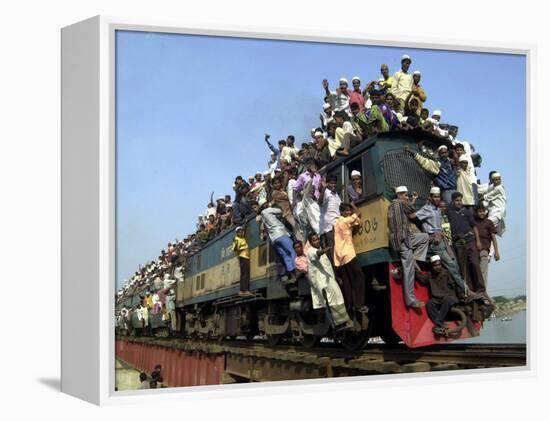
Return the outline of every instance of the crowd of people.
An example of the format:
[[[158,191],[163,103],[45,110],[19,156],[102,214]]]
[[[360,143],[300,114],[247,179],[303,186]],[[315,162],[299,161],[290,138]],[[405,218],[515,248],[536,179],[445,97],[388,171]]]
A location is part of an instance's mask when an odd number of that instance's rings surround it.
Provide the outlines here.
[[[237,227],[233,249],[239,258],[241,273],[241,295],[249,295],[249,253],[245,235],[247,222],[254,214],[259,222],[261,236],[272,244],[281,281],[286,285],[292,285],[302,276],[307,276],[311,285],[314,308],[329,305],[341,328],[350,327],[350,314],[368,311],[364,303],[365,289],[363,273],[357,261],[352,239],[354,227],[360,224],[361,215],[355,205],[364,197],[361,172],[352,170],[346,194],[348,203],[342,202],[336,177],[322,177],[319,171],[333,160],[349,155],[352,150],[370,137],[387,131],[421,129],[447,141],[449,147],[441,145],[435,156],[404,149],[433,180],[430,198],[422,208],[415,210],[415,194],[409,194],[407,186],[395,186],[396,197],[389,209],[390,245],[401,258],[405,300],[408,307],[418,308],[424,305],[414,297],[413,285],[419,262],[431,256],[432,264],[442,263],[442,271],[448,271],[461,299],[490,299],[486,291],[489,259],[500,259],[495,235],[504,233],[506,197],[499,172],[490,172],[488,184],[479,184],[475,168],[480,159],[471,144],[458,139],[458,126],[443,123],[441,110],[429,111],[425,106],[428,97],[421,83],[421,71],[409,72],[412,58],[405,54],[401,59],[401,68],[390,76],[389,65],[381,64],[379,79],[368,82],[363,89],[360,77],[353,77],[351,89],[346,78],[340,78],[338,88],[331,92],[327,79],[322,81],[324,96],[319,127],[311,129],[310,138],[297,147],[292,134],[272,145],[269,133],[263,138],[271,153],[266,169],[246,179],[238,175],[233,183],[234,199],[229,195],[221,196],[214,201],[212,192],[205,213],[197,216],[196,231],[168,245],[155,262],[150,262],[139,268],[118,293],[118,299],[127,296],[137,287],[150,286],[150,291],[141,304],[151,310],[162,310],[164,299],[153,300],[158,291],[169,291],[173,282],[182,276],[181,269],[187,259],[224,231]],[[429,314],[437,321],[436,310],[446,307],[432,303]]]

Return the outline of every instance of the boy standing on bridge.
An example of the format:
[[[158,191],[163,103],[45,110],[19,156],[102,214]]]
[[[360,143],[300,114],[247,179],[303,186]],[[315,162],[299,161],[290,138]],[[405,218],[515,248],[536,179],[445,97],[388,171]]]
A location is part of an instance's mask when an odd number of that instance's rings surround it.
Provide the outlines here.
[[[236,229],[236,236],[233,242],[233,251],[238,255],[240,270],[240,289],[239,296],[246,296],[251,295],[249,290],[250,286],[250,261],[249,248],[245,236],[245,231],[243,226],[241,226]]]

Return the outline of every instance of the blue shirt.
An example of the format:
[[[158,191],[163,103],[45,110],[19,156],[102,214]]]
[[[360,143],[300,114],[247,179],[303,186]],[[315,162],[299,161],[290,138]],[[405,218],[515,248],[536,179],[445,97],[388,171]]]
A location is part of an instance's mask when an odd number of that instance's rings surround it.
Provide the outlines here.
[[[425,233],[432,234],[438,232],[442,232],[442,218],[440,210],[434,205],[430,202],[427,202],[424,206],[415,213],[417,217],[422,223],[422,226]]]

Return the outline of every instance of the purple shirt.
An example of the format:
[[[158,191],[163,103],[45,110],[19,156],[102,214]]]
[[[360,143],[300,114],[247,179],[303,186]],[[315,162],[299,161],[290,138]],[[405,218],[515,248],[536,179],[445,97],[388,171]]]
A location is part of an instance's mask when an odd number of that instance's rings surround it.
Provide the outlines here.
[[[311,172],[307,171],[299,175],[293,188],[294,192],[301,192],[306,184],[312,179]],[[321,176],[318,172],[313,175],[313,182],[312,182],[314,190],[314,197],[317,201],[319,199],[320,191]]]

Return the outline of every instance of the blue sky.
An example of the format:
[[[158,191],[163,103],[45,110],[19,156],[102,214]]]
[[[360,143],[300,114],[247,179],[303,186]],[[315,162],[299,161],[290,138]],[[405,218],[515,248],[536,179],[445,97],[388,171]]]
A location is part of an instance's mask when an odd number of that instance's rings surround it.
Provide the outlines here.
[[[265,132],[271,133],[273,141],[294,133],[298,144],[308,139],[310,129],[319,125],[318,117],[323,101],[322,79],[327,78],[335,89],[339,78],[360,76],[363,87],[368,81],[378,79],[380,64],[389,64],[391,74],[399,69],[401,54],[412,56],[410,71],[422,71],[422,84],[428,97],[424,107],[443,110],[442,121],[459,125],[459,138],[473,143],[484,159],[477,176],[485,181],[490,170],[497,169],[501,171],[508,198],[506,234],[500,239],[501,261],[490,264],[489,292],[493,295],[516,295],[525,292],[526,254],[526,184],[526,130],[525,57],[519,55],[442,51],[422,49],[346,45],[119,31],[116,38],[117,168],[117,287],[132,274],[140,264],[156,258],[169,241],[182,238],[194,230],[197,214],[204,213],[211,191],[216,196],[232,193],[231,187],[236,174],[246,177],[266,168],[270,153],[262,139]]]

